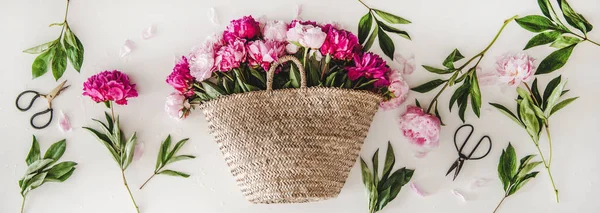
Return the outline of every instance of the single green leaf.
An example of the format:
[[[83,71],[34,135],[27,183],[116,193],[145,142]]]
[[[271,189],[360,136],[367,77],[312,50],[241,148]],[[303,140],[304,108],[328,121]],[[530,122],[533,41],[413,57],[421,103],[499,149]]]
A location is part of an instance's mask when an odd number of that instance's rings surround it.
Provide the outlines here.
[[[379,41],[379,45],[382,50],[386,56],[393,59],[395,50],[395,47],[393,42],[391,38],[380,28],[379,31],[380,31],[378,35]]]
[[[380,79],[373,79],[371,80],[370,80],[355,87],[357,89],[359,89],[367,87],[372,85]]]
[[[458,99],[466,94],[468,94],[470,88],[468,84],[464,84],[462,85],[456,89],[450,99],[449,104],[449,110],[452,111],[452,108],[454,104]]]
[[[77,163],[69,161],[65,161],[67,162],[62,162],[57,164],[50,168],[47,172],[47,178],[58,179],[73,170]]]
[[[197,157],[190,155],[179,155],[181,156],[176,156],[169,159],[166,163],[167,164],[173,163],[183,160],[193,159]]]
[[[159,158],[162,163],[164,166],[168,159],[169,151],[171,144],[171,137],[169,134],[167,138],[162,144],[162,148],[161,146],[159,153]]]
[[[512,180],[512,179],[517,173],[517,158],[515,150],[513,146],[509,143],[508,147],[506,149],[504,158],[503,171],[505,176],[508,180]]]
[[[522,178],[518,180],[517,180],[516,184],[512,187],[508,193],[508,197],[509,196],[515,193],[521,188],[531,179],[535,178],[539,172],[533,172],[531,173],[526,175]]]
[[[543,16],[537,15],[530,15],[522,18],[515,19],[516,22],[523,28],[532,32],[542,32],[547,30],[551,30],[558,29],[558,27],[549,19]]]
[[[534,155],[528,155],[526,156],[522,158],[521,157],[519,169],[520,171],[525,165],[529,164],[529,162],[536,156]]]
[[[62,44],[60,42],[53,48],[54,52],[54,55],[52,59],[52,72],[55,79],[56,80],[58,80],[64,73],[66,69],[67,63],[67,61],[66,52]]]
[[[440,69],[425,65],[422,66],[427,70],[427,71],[438,74],[449,74],[454,72],[454,70],[446,69]]]
[[[416,101],[415,105],[420,108],[421,108],[421,104],[419,103],[418,99],[415,99],[415,103]]]
[[[552,109],[550,113],[550,117],[552,115],[561,109],[568,105],[580,97],[573,97],[575,98],[570,98],[563,101],[555,105]]]
[[[26,171],[25,174],[28,175],[43,169],[50,165],[54,161],[51,159],[44,159],[33,162],[31,165],[30,164]]]
[[[458,101],[459,111],[459,117],[464,124],[465,121],[465,114],[468,103],[469,92],[465,92],[457,101]]]
[[[109,151],[113,157],[113,159],[117,162],[119,162],[119,157],[116,152],[116,151],[111,143],[109,138],[105,135],[101,133],[94,129],[87,127],[82,127],[87,130],[95,136]]]
[[[32,65],[32,75],[34,79],[43,75],[47,72],[48,67],[49,59],[53,57],[54,53],[55,52],[51,49],[50,49],[46,51],[37,56]]]
[[[589,32],[593,29],[593,25],[592,25],[580,14],[574,11],[572,7],[570,6],[566,0],[558,0],[560,6],[563,13],[563,15],[566,21],[573,27],[578,29],[583,33],[585,34]]]
[[[383,182],[388,179],[392,169],[394,167],[395,163],[395,154],[392,146],[390,141],[388,141],[388,144],[385,159],[383,171],[383,174],[381,180]]]
[[[376,212],[381,210],[391,201],[390,199],[390,195],[391,187],[388,187],[383,190],[378,191],[377,195],[377,204],[374,212]]]
[[[438,87],[447,81],[439,79],[434,79],[436,80],[433,80],[418,86],[410,89],[412,90],[421,93],[425,93],[430,91]]]
[[[373,181],[373,177],[371,174],[370,170],[364,160],[361,157],[361,167],[362,179],[363,183],[369,192],[376,189],[372,189]]]
[[[332,71],[326,79],[325,84],[325,85],[331,87],[333,87],[335,82],[336,74],[337,76],[337,71],[333,72]]]
[[[550,14],[549,9],[548,9],[550,4],[549,0],[538,0],[538,4],[543,14],[548,18],[552,19],[551,15]]]
[[[44,172],[42,173],[36,174],[29,182],[29,186],[30,190],[37,188],[42,185],[47,174],[48,173]]]
[[[64,153],[66,149],[66,140],[63,139],[63,140],[57,142],[51,145],[51,146],[46,152],[44,156],[44,159],[52,159],[55,161],[57,161]]]
[[[529,100],[524,100],[520,102],[519,111],[520,116],[526,128],[526,130],[535,143],[537,144],[539,140],[539,131],[541,127],[535,112],[532,107]]]
[[[471,86],[469,92],[471,99],[471,103],[472,109],[476,116],[480,118],[481,100],[481,92],[479,86],[478,80],[476,74],[475,73],[471,79]]]
[[[372,26],[373,18],[370,12],[369,12],[366,14],[360,19],[358,27],[358,36],[359,42],[360,44],[364,44],[371,30]]]
[[[24,53],[35,54],[39,54],[44,52],[48,50],[55,44],[57,40],[53,40],[55,41],[52,41],[39,45],[29,48],[23,51]]]
[[[171,176],[180,177],[188,178],[190,175],[185,173],[171,170],[164,170],[160,172],[157,174],[162,174]]]
[[[75,34],[74,34],[69,30],[67,30],[68,34],[65,38],[67,45],[65,45],[66,49],[66,54],[74,69],[78,72],[80,72],[83,63],[84,57],[84,48],[81,42]]]
[[[124,151],[125,159],[123,163],[123,167],[121,168],[125,169],[130,165],[134,157],[135,148],[137,136],[135,131],[134,134],[130,137],[128,141],[126,142]]]
[[[176,143],[174,147],[167,156],[167,161],[174,156],[189,139],[190,138],[186,138],[182,140],[181,140]]]
[[[537,75],[542,74],[546,74],[552,72],[561,68],[566,64],[572,52],[576,45],[576,44],[569,46],[555,51],[549,55],[542,61],[537,69],[535,74]]]
[[[248,84],[244,83],[244,85],[248,90],[249,91],[258,91],[263,90],[258,87]]]
[[[537,35],[531,38],[527,44],[524,49],[525,50],[529,49],[533,47],[547,44],[551,43],[557,40],[561,35],[561,33],[557,31],[547,31],[549,32],[544,32]]]
[[[518,124],[522,127],[525,128],[524,124],[519,120],[519,118],[508,109],[505,107],[499,104],[495,103],[489,103],[496,108],[502,113]]]
[[[539,91],[537,77],[532,84],[531,88],[532,92],[532,95],[536,101],[536,102],[540,104],[540,107],[542,107],[542,104],[543,100],[541,96]]]
[[[289,76],[292,88],[300,88],[300,81],[301,79],[299,71],[294,65],[290,65]]]
[[[548,100],[550,96],[557,86],[559,85],[562,80],[561,76],[560,75],[550,81],[547,85],[544,91],[543,98],[543,109],[545,109],[547,108],[547,104],[546,103]]]
[[[73,174],[76,169],[76,168],[72,167],[71,170],[66,173],[58,178],[50,177],[47,176],[44,180],[44,182],[63,182],[69,178]]]
[[[116,116],[113,123],[114,126],[112,134],[109,134],[108,136],[113,138],[113,145],[115,145],[116,151],[119,153],[121,153],[121,151],[125,146],[126,145],[124,140],[122,136],[123,136],[122,132],[120,128],[120,121],[119,116]],[[120,155],[123,157],[124,157],[124,155]]]
[[[200,82],[205,90],[207,95],[208,95],[212,98],[216,98],[219,96],[227,94],[218,86],[211,82],[205,81],[201,81],[203,82]]]
[[[546,102],[547,105],[545,109],[544,114],[545,114],[547,118],[550,114],[555,105],[558,104],[560,97],[565,86],[567,82],[568,81],[563,81],[553,90],[551,94],[548,98]]]
[[[262,86],[265,86],[266,88],[266,79],[265,72],[262,72],[262,73],[252,67],[249,67],[251,75],[253,76],[261,82]]]
[[[32,145],[28,154],[26,158],[26,162],[28,166],[29,166],[36,161],[37,161],[41,159],[40,150],[39,144],[35,136],[35,135],[33,136]]]
[[[522,178],[536,167],[543,163],[540,161],[535,161],[537,162],[532,162],[524,165],[524,166],[522,165],[517,174],[517,179],[521,179]]]
[[[368,51],[372,46],[376,37],[378,37],[379,29],[379,27],[375,26],[377,27],[374,27],[373,31],[367,40],[363,47],[364,49],[364,51]]]
[[[454,62],[456,62],[464,58],[464,57],[460,52],[458,49],[454,49],[448,57],[444,60],[443,65],[448,68],[452,70],[454,69]]]
[[[396,34],[406,39],[411,40],[411,38],[409,34],[405,31],[399,29],[388,25],[382,22],[378,21],[378,25],[382,28],[379,30],[381,30],[392,33]]]
[[[408,183],[412,177],[414,170],[409,170],[405,168],[401,168],[393,173],[390,177],[389,181],[393,180],[391,187],[390,194],[390,201],[394,199],[398,194],[402,187]]]
[[[435,117],[436,116],[440,122],[441,127],[442,126],[446,126],[445,125],[440,115],[438,108],[438,103],[436,100],[434,110]]]
[[[374,185],[377,185],[379,180],[379,174],[378,170],[379,164],[379,149],[377,149],[372,158],[373,170],[373,179]]]
[[[387,22],[393,24],[409,24],[412,23],[408,20],[390,13],[381,10],[375,9],[373,9],[377,15]]]
[[[550,46],[555,48],[560,49],[574,45],[580,43],[582,40],[578,38],[570,36],[559,36],[558,39],[553,42]]]

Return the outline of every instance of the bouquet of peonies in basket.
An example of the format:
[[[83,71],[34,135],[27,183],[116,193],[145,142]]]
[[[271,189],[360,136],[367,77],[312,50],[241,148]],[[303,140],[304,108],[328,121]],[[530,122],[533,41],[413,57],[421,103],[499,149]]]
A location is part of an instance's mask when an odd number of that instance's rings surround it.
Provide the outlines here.
[[[195,47],[187,57],[183,56],[165,81],[177,91],[167,97],[165,109],[172,118],[182,119],[189,115],[190,111],[201,103],[225,95],[265,90],[267,85],[267,72],[272,64],[281,57],[289,55],[298,58],[306,70],[307,86],[333,87],[369,91],[383,96],[384,102],[381,106],[385,108],[395,108],[405,100],[409,88],[399,72],[392,70],[380,56],[371,52],[365,52],[358,39],[354,34],[341,28],[335,24],[318,24],[313,21],[294,20],[289,23],[282,21],[271,21],[259,22],[251,16],[247,16],[231,21],[222,34],[216,34],[207,38],[202,45]],[[285,63],[276,70],[273,80],[273,89],[299,88],[301,79],[298,67],[291,63]]]

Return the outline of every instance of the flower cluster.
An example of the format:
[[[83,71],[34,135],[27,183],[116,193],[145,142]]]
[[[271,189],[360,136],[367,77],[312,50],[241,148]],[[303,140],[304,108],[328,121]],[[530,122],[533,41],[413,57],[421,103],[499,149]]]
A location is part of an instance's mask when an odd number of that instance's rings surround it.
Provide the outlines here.
[[[169,96],[165,108],[169,115],[176,118],[185,118],[194,106],[204,101],[208,101],[219,96],[266,89],[266,72],[273,62],[286,55],[293,55],[301,60],[309,77],[307,86],[322,86],[369,90],[383,96],[391,102],[384,104],[386,108],[394,108],[400,105],[406,98],[408,87],[400,75],[395,74],[381,57],[371,52],[364,52],[355,34],[340,28],[338,24],[319,24],[313,21],[294,20],[289,22],[274,20],[267,20],[262,23],[248,15],[236,20],[232,20],[223,32],[209,37],[200,45],[194,48],[188,56],[184,56],[175,66],[167,79],[167,83],[177,91]],[[293,77],[293,65],[286,64],[277,70],[274,80],[274,89],[298,87],[298,79]]]
[[[117,104],[122,105],[127,105],[127,99],[138,96],[137,90],[135,88],[136,85],[131,83],[127,75],[117,70],[111,71],[104,71],[90,77],[84,82],[83,89],[84,90],[83,95],[88,96],[94,101],[98,103],[103,102],[113,101]]]
[[[418,147],[418,157],[422,157],[428,153],[431,149],[436,148],[439,144],[439,136],[441,128],[440,120],[436,116],[425,113],[422,108],[415,106],[408,106],[406,111],[400,118],[400,129],[405,137],[413,144]]]

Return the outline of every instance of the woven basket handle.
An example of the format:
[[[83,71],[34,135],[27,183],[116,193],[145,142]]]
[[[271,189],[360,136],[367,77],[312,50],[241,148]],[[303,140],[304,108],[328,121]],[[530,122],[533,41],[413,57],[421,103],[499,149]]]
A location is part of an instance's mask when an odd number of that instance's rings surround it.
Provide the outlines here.
[[[301,77],[300,88],[306,88],[307,86],[306,75],[305,70],[302,64],[296,57],[287,55],[289,56],[284,56],[279,58],[277,61],[273,62],[267,74],[267,91],[272,91],[273,81],[275,70],[278,66],[285,62],[290,61],[291,61],[296,64],[299,70],[300,76]]]

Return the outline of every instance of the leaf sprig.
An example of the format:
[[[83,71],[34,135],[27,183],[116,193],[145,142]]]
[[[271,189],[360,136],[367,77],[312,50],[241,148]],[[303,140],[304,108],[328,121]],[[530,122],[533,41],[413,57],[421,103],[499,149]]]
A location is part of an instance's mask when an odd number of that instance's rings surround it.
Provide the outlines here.
[[[55,40],[38,45],[25,50],[22,52],[33,54],[39,54],[34,61],[32,65],[32,77],[35,78],[39,77],[45,74],[50,66],[55,80],[60,79],[66,70],[67,64],[67,58],[71,63],[71,64],[76,71],[80,73],[84,58],[84,48],[80,40],[70,28],[67,19],[70,1],[67,0],[67,5],[63,23],[54,23],[49,26],[61,26],[62,28],[59,37]]]
[[[190,138],[186,138],[176,143],[172,150],[169,150],[171,145],[171,136],[169,135],[163,142],[160,147],[155,168],[153,175],[145,181],[143,185],[139,188],[141,189],[156,175],[160,174],[187,178],[191,175],[182,172],[171,170],[163,170],[164,167],[169,164],[184,160],[194,159],[196,156],[188,155],[176,155],[177,153],[185,144]]]
[[[515,20],[521,27],[527,30],[538,34],[530,39],[524,49],[528,49],[534,47],[548,44],[552,47],[558,49],[546,57],[540,64],[536,71],[535,75],[550,73],[563,67],[567,62],[574,48],[580,43],[587,41],[596,45],[600,46],[600,43],[590,40],[587,35],[594,27],[586,20],[584,16],[574,11],[566,0],[557,0],[561,12],[563,17],[570,26],[584,34],[582,35],[576,33],[564,24],[549,0],[538,0],[538,4],[544,16],[538,15],[530,15]]]
[[[385,55],[392,59],[394,58],[395,47],[393,41],[386,32],[396,34],[402,37],[410,40],[411,38],[407,32],[389,25],[396,24],[408,24],[412,23],[408,20],[399,16],[377,9],[370,7],[360,0],[358,1],[365,6],[369,11],[360,19],[358,27],[358,35],[359,43],[364,46],[365,51],[370,49],[376,38],[378,38],[380,48],[381,48]]]
[[[549,82],[545,89],[543,95],[539,92],[537,84],[537,79],[535,79],[531,87],[525,83],[527,90],[519,87],[517,91],[519,95],[516,100],[518,109],[517,113],[513,113],[506,107],[500,104],[494,103],[489,103],[520,126],[524,128],[534,143],[538,151],[551,180],[555,192],[557,203],[558,201],[558,191],[556,187],[550,170],[552,159],[552,142],[549,127],[549,118],[557,112],[576,100],[578,97],[570,98],[560,101],[561,97],[565,95],[569,90],[565,90],[566,81],[562,81],[561,76],[559,76]],[[549,146],[549,157],[547,161],[539,146],[540,135],[544,127],[547,134]]]
[[[511,144],[509,143],[508,147],[504,150],[502,152],[498,166],[498,175],[503,185],[503,188],[505,193],[503,198],[498,205],[494,211],[494,213],[497,211],[506,198],[514,194],[532,179],[536,177],[539,171],[529,172],[542,163],[541,161],[537,161],[531,162],[535,155],[528,155],[524,157],[518,163],[515,150]]]
[[[363,159],[361,157],[361,168],[363,184],[364,184],[367,190],[369,198],[369,212],[372,213],[382,210],[389,202],[396,198],[402,187],[409,182],[412,177],[414,170],[403,168],[397,170],[392,173],[392,169],[395,163],[395,154],[390,142],[388,142],[388,146],[385,158],[383,173],[380,180],[378,171],[379,165],[379,148],[372,157],[373,170],[371,171]]]
[[[62,156],[66,150],[66,141],[64,139],[53,144],[50,147],[45,153],[42,158],[39,144],[34,134],[31,148],[26,158],[26,162],[28,167],[23,178],[18,183],[21,189],[21,195],[23,198],[22,202],[21,213],[24,211],[24,206],[26,197],[29,192],[39,187],[47,182],[63,182],[69,178],[72,175],[76,168],[77,163],[70,161],[61,162],[54,165]]]

